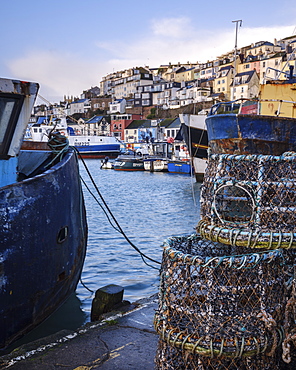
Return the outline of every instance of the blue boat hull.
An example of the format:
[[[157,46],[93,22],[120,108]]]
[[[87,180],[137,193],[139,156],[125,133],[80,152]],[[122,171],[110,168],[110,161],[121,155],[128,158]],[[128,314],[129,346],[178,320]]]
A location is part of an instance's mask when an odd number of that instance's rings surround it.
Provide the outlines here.
[[[254,115],[220,114],[208,116],[206,122],[209,142],[209,146],[213,153],[234,154],[261,154],[280,155],[287,151],[296,151],[296,119],[272,116]]]
[[[192,168],[190,164],[190,163],[179,161],[170,161],[168,164],[168,172],[173,173],[187,174],[191,174],[192,172]]]
[[[80,277],[85,257],[87,240],[87,224],[83,197],[79,175],[77,159],[74,151],[70,150],[62,160],[45,172],[34,177],[0,188],[0,347],[4,347],[32,329],[54,312],[75,290]]]
[[[104,158],[107,156],[110,158],[116,158],[120,153],[120,144],[103,144],[99,145],[81,146],[75,146],[75,147],[80,153],[83,158]]]

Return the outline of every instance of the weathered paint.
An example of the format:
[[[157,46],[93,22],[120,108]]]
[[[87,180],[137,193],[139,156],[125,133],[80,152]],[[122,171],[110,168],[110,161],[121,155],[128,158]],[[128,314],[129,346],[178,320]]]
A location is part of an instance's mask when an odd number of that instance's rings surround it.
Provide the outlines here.
[[[47,171],[39,175],[0,189],[0,254],[1,258],[0,275],[0,347],[5,346],[33,328],[46,318],[63,303],[76,288],[82,269],[86,251],[87,233],[86,217],[83,198],[79,176],[77,158],[71,149],[63,160]]]
[[[17,169],[16,171],[17,165],[17,159],[16,157],[12,157],[7,160],[0,160],[0,187],[2,187],[13,183],[16,182],[17,176]]]
[[[263,154],[280,155],[287,151],[296,151],[296,119],[290,118],[272,116],[250,115],[223,114],[212,115],[207,117],[206,122],[208,132],[209,146],[213,153],[250,154],[254,153]]]
[[[268,81],[268,83],[261,85],[260,90],[260,99],[267,100],[267,101],[261,103],[261,115],[274,115],[277,110],[280,109],[280,115],[287,117],[296,118],[296,103],[294,104],[283,102],[280,104],[274,101],[269,101],[272,99],[276,99],[290,101],[296,101],[296,80],[292,81],[288,80],[289,81]]]

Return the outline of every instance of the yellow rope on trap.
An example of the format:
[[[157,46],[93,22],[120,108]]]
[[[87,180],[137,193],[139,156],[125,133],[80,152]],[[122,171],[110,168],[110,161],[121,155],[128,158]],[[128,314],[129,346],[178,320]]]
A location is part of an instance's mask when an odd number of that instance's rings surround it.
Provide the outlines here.
[[[204,238],[211,241],[239,247],[267,249],[274,249],[283,248],[285,249],[296,248],[296,233],[292,232],[270,231],[254,231],[247,228],[238,228],[216,225],[212,225],[210,221],[201,220],[196,227],[197,232]]]
[[[154,323],[155,330],[165,342],[174,347],[191,352],[192,353],[212,358],[216,357],[233,358],[239,358],[248,357],[261,354],[265,354],[271,356],[283,341],[283,328],[275,328],[272,332],[266,333],[260,337],[250,336],[245,336],[230,338],[216,337],[218,338],[207,336],[199,337],[197,333],[190,333],[189,335],[187,330],[180,331],[179,328],[173,327],[166,324],[166,320],[162,320],[156,312]]]

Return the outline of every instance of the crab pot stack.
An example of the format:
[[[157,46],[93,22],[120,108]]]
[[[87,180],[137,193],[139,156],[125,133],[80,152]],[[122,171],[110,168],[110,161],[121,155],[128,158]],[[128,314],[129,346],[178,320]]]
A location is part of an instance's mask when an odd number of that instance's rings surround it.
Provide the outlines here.
[[[201,193],[201,220],[198,225],[197,230],[204,238],[235,246],[244,246],[269,249],[282,248],[296,248],[296,153],[285,153],[281,156],[261,155],[226,155],[214,154],[210,156]]]
[[[198,233],[185,237],[174,237],[167,240],[164,245],[159,294],[159,306],[155,316],[155,328],[160,337],[155,363],[157,369],[255,369],[295,369],[296,328],[295,261],[296,234],[294,228],[296,224],[296,156],[290,153],[279,157],[256,155],[243,156],[223,155],[211,155],[202,190],[202,217],[197,227]]]

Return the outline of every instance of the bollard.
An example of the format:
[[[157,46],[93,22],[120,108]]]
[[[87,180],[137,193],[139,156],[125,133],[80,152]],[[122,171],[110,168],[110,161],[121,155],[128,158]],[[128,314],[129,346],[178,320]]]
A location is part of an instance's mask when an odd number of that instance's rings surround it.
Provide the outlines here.
[[[96,291],[95,296],[92,302],[91,315],[91,321],[95,321],[99,320],[100,316],[104,313],[108,312],[112,310],[114,306],[122,302],[123,296],[124,288],[117,285],[111,284],[101,288]]]

